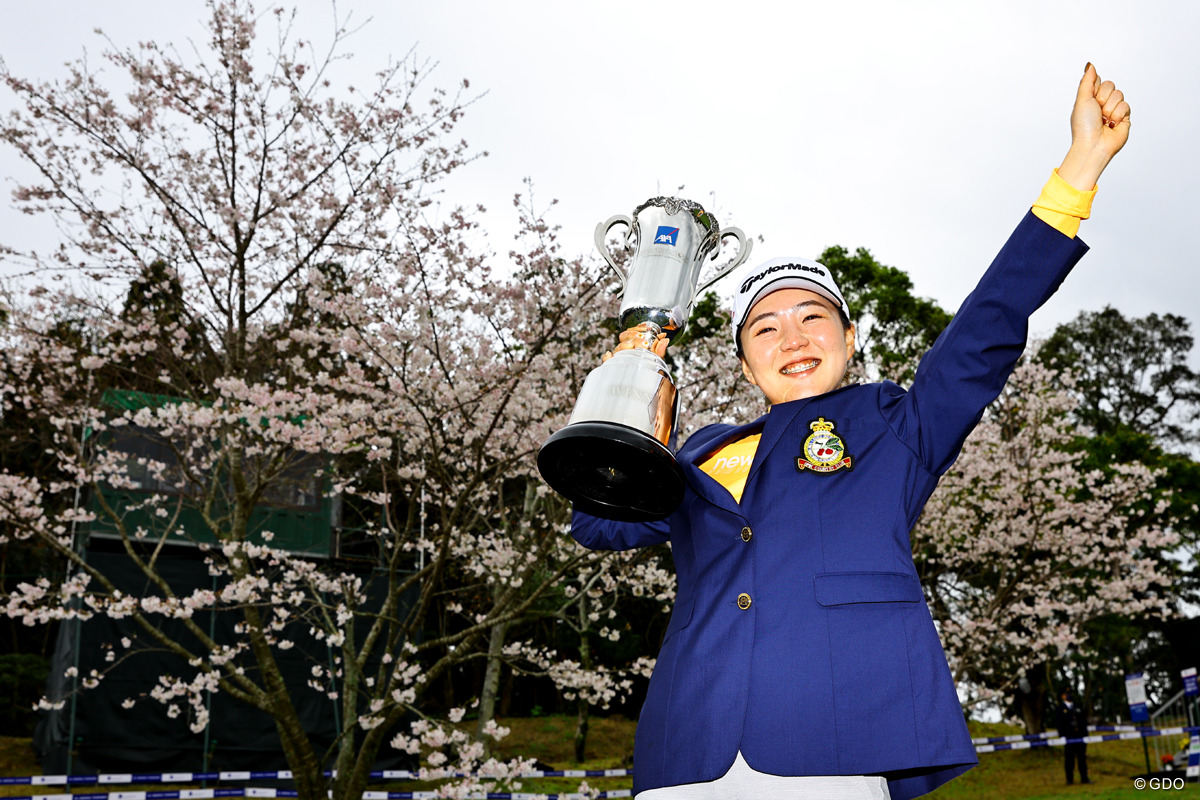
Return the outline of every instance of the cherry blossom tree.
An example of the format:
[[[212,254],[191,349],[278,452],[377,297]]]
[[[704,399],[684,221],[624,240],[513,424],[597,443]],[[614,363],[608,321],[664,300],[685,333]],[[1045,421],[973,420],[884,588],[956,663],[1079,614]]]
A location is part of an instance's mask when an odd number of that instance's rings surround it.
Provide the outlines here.
[[[626,612],[631,602],[649,601],[667,615],[675,596],[676,583],[673,569],[663,564],[662,548],[615,552],[606,559],[594,562],[591,569],[579,571],[562,583],[546,609],[546,617],[570,632],[578,645],[575,654],[545,647],[512,646],[507,651],[516,670],[550,677],[567,701],[575,703],[576,719],[574,754],[576,762],[585,761],[590,714],[592,707],[607,710],[613,703],[623,701],[633,691],[634,677],[649,678],[656,660],[652,652],[643,652],[623,664],[611,665],[604,663],[593,650],[593,640],[617,643],[631,627],[631,619]]]
[[[1156,487],[1157,474],[1137,461],[1114,464],[1106,471],[1084,468],[1084,453],[1070,447],[1078,433],[1071,416],[1075,403],[1070,392],[1070,377],[1038,363],[1023,363],[1011,377],[1004,392],[966,442],[956,465],[944,476],[911,536],[918,568],[954,674],[968,708],[1019,693],[1022,713],[1031,732],[1042,730],[1035,694],[1017,691],[1017,685],[1036,663],[1092,656],[1087,624],[1108,614],[1129,617],[1167,612],[1172,608],[1171,577],[1160,555],[1179,541],[1168,519],[1169,498]]]
[[[495,790],[522,766],[489,759],[485,745],[458,727],[467,710],[431,717],[425,695],[458,664],[487,655],[491,634],[528,616],[550,590],[611,556],[578,548],[567,536],[568,508],[539,482],[532,456],[547,434],[565,422],[577,384],[609,344],[600,341],[616,300],[593,264],[561,258],[552,227],[522,203],[520,240],[505,259],[481,254],[470,212],[436,203],[438,180],[475,157],[452,132],[470,100],[427,84],[429,66],[410,55],[379,72],[373,87],[333,89],[331,75],[348,32],[340,28],[326,57],[291,33],[292,18],[280,11],[259,15],[245,2],[210,0],[209,42],[191,59],[153,42],[105,53],[130,87],[118,95],[83,61],[60,83],[29,82],[0,67],[0,77],[23,105],[0,129],[39,176],[14,192],[22,211],[53,216],[62,237],[53,253],[6,253],[27,275],[6,285],[1,412],[47,431],[44,468],[0,473],[0,522],[5,542],[48,546],[64,566],[61,579],[49,576],[19,586],[4,601],[7,615],[32,625],[105,616],[132,624],[138,633],[110,643],[116,666],[150,649],[175,653],[181,666],[143,699],[200,731],[209,723],[206,697],[223,692],[271,715],[301,797],[359,798],[377,754],[386,746],[422,757],[427,778],[481,774],[447,791]],[[315,492],[335,502],[375,568],[353,568],[285,546],[283,527],[258,512],[273,497]],[[87,538],[100,532],[114,540],[152,588],[141,597],[126,593],[84,556]],[[218,588],[178,593],[159,568],[183,544],[202,552]],[[339,737],[327,751],[313,744],[296,709],[318,697],[341,705]],[[288,686],[277,663],[282,652],[316,643],[331,655],[313,663],[308,688]],[[211,610],[239,614],[234,641],[217,641],[196,617]],[[99,685],[106,671],[77,677],[81,691]],[[279,30],[271,48],[261,47],[262,27]],[[132,441],[154,443],[153,453],[121,446]],[[480,733],[492,737],[504,731],[492,721]]]

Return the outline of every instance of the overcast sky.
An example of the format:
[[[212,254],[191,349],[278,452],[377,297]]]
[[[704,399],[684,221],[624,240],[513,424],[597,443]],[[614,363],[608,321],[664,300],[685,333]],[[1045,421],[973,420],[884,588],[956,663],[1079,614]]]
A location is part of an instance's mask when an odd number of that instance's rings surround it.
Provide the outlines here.
[[[1189,235],[1195,226],[1200,116],[1198,98],[1200,2],[739,2],[491,2],[339,0],[338,11],[370,22],[352,39],[353,68],[366,74],[413,47],[437,63],[434,81],[450,88],[466,77],[484,95],[471,108],[459,132],[488,157],[469,166],[447,186],[450,202],[486,205],[493,250],[506,253],[516,225],[510,198],[531,178],[539,203],[560,200],[550,219],[560,224],[567,255],[589,252],[595,224],[661,193],[697,200],[727,224],[759,238],[752,262],[783,254],[814,257],[829,244],[868,248],[882,262],[908,270],[919,293],[955,310],[1069,145],[1068,115],[1077,81],[1089,59],[1124,91],[1132,109],[1132,138],[1102,180],[1092,216],[1080,233],[1093,249],[1033,323],[1034,334],[1108,303],[1131,315],[1169,311],[1199,322],[1200,276]],[[0,53],[15,74],[48,79],[63,76],[63,62],[104,48],[92,30],[99,26],[117,43],[197,39],[206,10],[198,0],[44,0],[34,3],[5,0]],[[334,11],[327,0],[300,0],[305,35],[326,42]],[[0,239],[10,241],[15,226],[6,188],[0,196]],[[12,152],[2,150],[0,177],[16,174]]]

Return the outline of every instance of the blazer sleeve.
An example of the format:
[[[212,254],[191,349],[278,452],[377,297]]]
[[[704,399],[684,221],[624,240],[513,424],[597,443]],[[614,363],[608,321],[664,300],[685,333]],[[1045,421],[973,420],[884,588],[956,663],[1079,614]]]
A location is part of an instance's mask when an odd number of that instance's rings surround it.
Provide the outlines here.
[[[1088,248],[1083,242],[1060,233],[1030,212],[1025,216],[930,351],[923,357],[908,393],[891,384],[884,387],[882,411],[895,432],[914,451],[923,465],[935,476],[944,473],[956,459],[965,438],[978,423],[986,407],[998,397],[1026,346],[1029,316],[1047,301]]]
[[[641,523],[621,522],[599,518],[578,510],[573,510],[571,536],[582,545],[592,550],[625,550],[667,542],[670,534],[670,518],[658,521]]]

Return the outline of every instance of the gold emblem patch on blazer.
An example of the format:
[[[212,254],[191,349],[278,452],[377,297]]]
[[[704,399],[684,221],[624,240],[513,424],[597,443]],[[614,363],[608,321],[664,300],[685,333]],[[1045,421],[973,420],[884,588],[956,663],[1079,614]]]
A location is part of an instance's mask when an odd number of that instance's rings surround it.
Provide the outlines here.
[[[797,469],[802,472],[808,470],[817,473],[831,473],[843,469],[852,470],[852,458],[847,452],[846,444],[841,437],[834,433],[835,422],[821,417],[809,424],[812,433],[804,441],[802,454],[796,458]]]

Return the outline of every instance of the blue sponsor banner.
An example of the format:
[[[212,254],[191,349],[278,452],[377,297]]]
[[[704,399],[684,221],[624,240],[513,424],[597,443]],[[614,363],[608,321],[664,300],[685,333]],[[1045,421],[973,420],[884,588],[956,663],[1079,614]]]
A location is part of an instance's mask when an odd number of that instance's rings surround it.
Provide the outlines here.
[[[1186,669],[1181,672],[1185,693],[1188,696],[1195,696],[1200,695],[1200,684],[1198,684],[1197,671],[1195,667]]]
[[[1145,687],[1145,678],[1143,673],[1134,673],[1125,676],[1125,684],[1130,711],[1131,720],[1135,722],[1143,722],[1149,720]]]
[[[680,227],[659,226],[655,238],[654,243],[659,244],[667,244],[672,246],[676,245]]]

